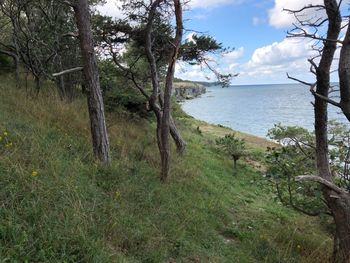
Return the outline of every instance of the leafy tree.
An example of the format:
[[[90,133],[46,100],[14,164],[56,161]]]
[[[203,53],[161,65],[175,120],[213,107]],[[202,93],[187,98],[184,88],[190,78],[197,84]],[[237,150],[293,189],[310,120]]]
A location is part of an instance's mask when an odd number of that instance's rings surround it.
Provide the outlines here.
[[[279,147],[268,148],[267,157],[267,178],[272,179],[276,190],[277,196],[282,203],[308,215],[315,216],[325,213],[328,215],[329,211],[322,199],[322,189],[318,185],[313,183],[303,184],[303,185],[296,181],[297,176],[315,173],[316,169],[315,156],[315,136],[304,128],[293,126],[284,126],[277,124],[274,128],[269,130],[268,136],[282,145]]]
[[[74,17],[69,6],[60,1],[36,0],[5,0],[0,7],[0,23],[2,23],[6,30],[2,32],[0,43],[0,53],[5,54],[13,58],[16,66],[17,74],[17,79],[19,79],[19,68],[20,66],[29,71],[36,81],[37,91],[40,90],[42,80],[47,79],[53,80],[57,83],[58,91],[62,98],[71,100],[74,96],[73,89],[78,78],[72,78],[69,76],[61,76],[56,79],[52,79],[52,73],[68,68],[80,61],[80,52],[76,35],[76,27]]]
[[[246,154],[246,148],[245,141],[236,137],[235,134],[228,134],[223,137],[216,140],[216,144],[227,154],[233,159],[234,163],[234,169],[236,169],[237,163],[238,160]]]

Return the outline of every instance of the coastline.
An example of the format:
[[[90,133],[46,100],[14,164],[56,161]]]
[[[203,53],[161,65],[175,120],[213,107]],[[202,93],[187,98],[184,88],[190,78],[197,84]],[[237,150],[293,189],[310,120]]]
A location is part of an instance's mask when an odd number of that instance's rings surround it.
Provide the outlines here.
[[[187,117],[186,119],[190,119],[191,120],[190,124],[192,128],[202,133],[216,138],[225,136],[226,134],[230,134],[235,133],[238,138],[243,139],[247,142],[247,145],[265,151],[269,147],[278,147],[278,144],[265,138],[254,135],[237,130],[235,130],[229,127],[224,126],[220,124],[212,124],[202,120],[197,119],[189,114],[183,110],[183,104],[189,99],[185,99],[179,104],[182,111]],[[200,99],[200,96],[197,96],[190,99],[192,100]],[[207,88],[210,86],[201,84]],[[206,90],[205,94],[208,91]],[[195,84],[197,83],[192,83]]]
[[[278,147],[279,144],[260,137],[239,131],[231,129],[231,128],[220,125],[216,125],[208,123],[204,121],[196,119],[186,113],[186,114],[191,121],[192,128],[198,130],[202,133],[210,136],[216,138],[225,136],[226,134],[230,134],[235,133],[237,137],[246,141],[247,145],[251,147],[260,149],[265,151],[268,147]]]

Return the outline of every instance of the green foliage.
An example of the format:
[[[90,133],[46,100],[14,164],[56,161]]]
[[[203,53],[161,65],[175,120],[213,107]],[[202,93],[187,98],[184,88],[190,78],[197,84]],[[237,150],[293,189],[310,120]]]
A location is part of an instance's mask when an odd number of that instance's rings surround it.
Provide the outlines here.
[[[2,54],[0,54],[0,73],[5,72],[3,73],[11,72],[9,71],[13,70],[13,65],[11,61],[11,57],[10,59],[9,57]]]
[[[236,163],[240,158],[246,154],[246,151],[245,140],[237,138],[234,133],[232,134],[227,134],[223,137],[219,138],[216,140],[216,144],[221,148],[233,159],[235,163],[235,167],[236,167]]]
[[[216,75],[217,83],[223,87],[228,87],[230,84],[233,77],[238,76],[231,74],[224,74],[220,72],[210,65],[209,61],[213,59],[208,59],[208,54],[222,54],[228,51],[230,49],[223,47],[222,43],[217,42],[214,38],[210,36],[193,34],[192,39],[186,41],[180,48],[179,56],[183,61],[187,62],[191,65],[201,65],[208,69]]]
[[[131,113],[134,113],[142,117],[149,117],[150,113],[148,112],[146,107],[147,101],[123,75],[118,71],[113,63],[109,60],[104,60],[99,62],[99,68],[101,88],[103,91],[105,106],[106,110],[110,112],[116,112],[121,108]]]
[[[187,40],[181,47],[180,51],[180,55],[181,59],[190,63],[191,64],[197,64],[201,62],[206,54],[212,52],[220,52],[224,50],[222,43],[218,43],[214,38],[210,36],[201,35],[193,34],[191,40]]]
[[[329,212],[322,197],[322,191],[318,184],[312,183],[299,183],[295,181],[295,176],[306,175],[316,175],[315,150],[315,138],[314,134],[300,127],[293,126],[289,127],[277,123],[273,129],[269,130],[268,136],[272,139],[280,143],[282,147],[268,148],[267,159],[268,167],[267,176],[272,179],[276,188],[277,195],[281,202],[297,210],[310,215],[318,215],[324,213],[328,214]],[[330,149],[329,154],[331,167],[333,172],[337,172],[339,176],[336,182],[340,187],[348,188],[349,184],[349,179],[348,174],[344,173],[344,165],[346,166],[348,162],[349,140],[349,132],[344,125],[331,121],[329,124],[329,131],[330,135],[329,140]]]

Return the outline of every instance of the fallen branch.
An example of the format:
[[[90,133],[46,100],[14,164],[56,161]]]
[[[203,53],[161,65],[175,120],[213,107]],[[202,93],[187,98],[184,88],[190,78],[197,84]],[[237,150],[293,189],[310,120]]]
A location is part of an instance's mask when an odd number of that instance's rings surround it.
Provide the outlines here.
[[[83,67],[77,67],[75,68],[74,68],[66,70],[56,73],[52,74],[53,77],[57,77],[62,75],[75,72],[80,71],[84,70],[83,69]]]

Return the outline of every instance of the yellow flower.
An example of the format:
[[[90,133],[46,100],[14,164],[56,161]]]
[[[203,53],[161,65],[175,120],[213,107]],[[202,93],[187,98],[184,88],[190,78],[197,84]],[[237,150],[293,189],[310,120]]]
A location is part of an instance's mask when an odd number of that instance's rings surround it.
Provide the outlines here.
[[[302,247],[299,245],[297,245],[297,248],[300,249]]]
[[[121,193],[118,191],[116,191],[115,194],[115,199],[119,199],[121,197]]]
[[[35,177],[39,175],[37,171],[33,170],[31,174],[32,177]]]
[[[4,146],[7,148],[10,148],[12,146],[12,142],[8,143]]]
[[[4,131],[6,132],[3,132],[4,137],[6,137],[8,134],[8,132]]]

